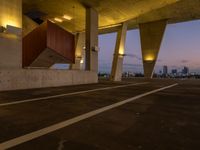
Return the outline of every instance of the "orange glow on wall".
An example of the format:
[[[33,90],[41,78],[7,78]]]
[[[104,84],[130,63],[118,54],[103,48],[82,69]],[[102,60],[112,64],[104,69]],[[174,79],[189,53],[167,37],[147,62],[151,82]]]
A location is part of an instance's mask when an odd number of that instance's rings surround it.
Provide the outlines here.
[[[22,27],[22,1],[20,0],[1,0],[0,11],[0,24],[1,26],[6,27],[8,25],[20,28]]]
[[[155,59],[154,55],[149,55],[151,54],[147,55],[144,57],[145,62],[146,61],[154,61]]]

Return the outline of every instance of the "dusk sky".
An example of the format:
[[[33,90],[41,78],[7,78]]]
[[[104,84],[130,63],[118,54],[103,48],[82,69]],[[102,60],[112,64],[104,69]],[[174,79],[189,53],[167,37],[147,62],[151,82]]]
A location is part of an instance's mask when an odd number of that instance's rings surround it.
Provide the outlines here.
[[[190,72],[196,72],[200,73],[200,20],[175,24],[168,24],[165,33],[156,65],[155,70],[157,72],[162,69],[163,64],[169,66],[169,72],[173,68],[180,70],[185,66],[189,67]],[[125,54],[131,54],[133,57],[125,56],[124,61],[124,71],[138,72],[142,72],[143,68],[142,69],[141,50],[139,32],[137,28],[136,30],[131,30],[127,32]],[[116,39],[116,33],[109,34],[99,35],[99,45],[100,49],[99,56],[99,72],[109,72],[111,68],[112,60]]]

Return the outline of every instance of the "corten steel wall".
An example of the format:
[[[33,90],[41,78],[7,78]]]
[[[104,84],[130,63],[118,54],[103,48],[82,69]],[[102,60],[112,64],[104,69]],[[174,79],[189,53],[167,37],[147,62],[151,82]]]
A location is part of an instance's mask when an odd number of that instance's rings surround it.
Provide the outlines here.
[[[47,22],[44,23],[40,25],[40,26],[36,28],[31,32],[23,38],[22,55],[22,66],[25,67],[30,66],[33,61],[39,56],[42,51],[46,49],[47,33],[46,35],[47,29]]]
[[[67,59],[69,63],[75,62],[75,39],[74,35],[68,32],[57,25],[52,23],[49,20],[47,23],[48,27],[47,28],[47,47],[54,50],[58,53],[63,56]]]
[[[57,25],[52,23],[48,21],[42,24],[27,35],[23,38],[23,67],[27,67],[30,66],[33,61],[47,48],[48,48],[56,52],[60,55],[66,59],[66,63],[74,63],[75,61],[75,40],[74,35],[68,32]]]

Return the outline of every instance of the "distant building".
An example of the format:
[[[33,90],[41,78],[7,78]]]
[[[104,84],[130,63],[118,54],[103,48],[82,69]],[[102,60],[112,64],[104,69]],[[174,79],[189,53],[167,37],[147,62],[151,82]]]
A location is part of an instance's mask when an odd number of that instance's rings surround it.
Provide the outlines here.
[[[163,75],[167,75],[168,73],[168,67],[167,66],[163,66]]]
[[[171,73],[173,74],[177,74],[177,69],[172,69]]]
[[[184,68],[182,70],[182,74],[187,75],[185,74],[189,74],[189,68],[184,66]]]

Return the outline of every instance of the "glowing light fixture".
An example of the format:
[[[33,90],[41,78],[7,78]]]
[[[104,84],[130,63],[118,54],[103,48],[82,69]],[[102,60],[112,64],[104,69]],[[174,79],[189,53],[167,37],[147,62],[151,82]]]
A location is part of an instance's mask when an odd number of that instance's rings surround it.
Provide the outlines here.
[[[66,15],[63,15],[63,18],[70,21],[71,19],[72,21],[72,17],[68,15],[64,14]]]
[[[124,57],[125,55],[126,54],[119,53],[118,56],[120,57]]]
[[[84,62],[82,58],[80,61],[80,64],[83,64]]]
[[[21,20],[17,17],[19,16],[15,16],[3,14],[2,16],[4,17],[0,18],[0,22],[1,24],[0,25],[4,27],[5,29],[7,25],[15,27],[21,28]]]
[[[144,60],[147,61],[153,61],[154,60],[154,56],[152,55],[149,55],[145,56]]]
[[[64,21],[62,19],[56,17],[56,18],[53,19],[56,21],[62,23]]]
[[[119,53],[121,55],[125,54],[124,53],[124,46],[120,46]]]
[[[110,25],[104,26],[99,27],[99,29],[103,29],[116,27],[121,26],[121,24],[114,24]]]
[[[53,24],[54,23],[56,22],[50,19],[49,22],[50,20]]]

